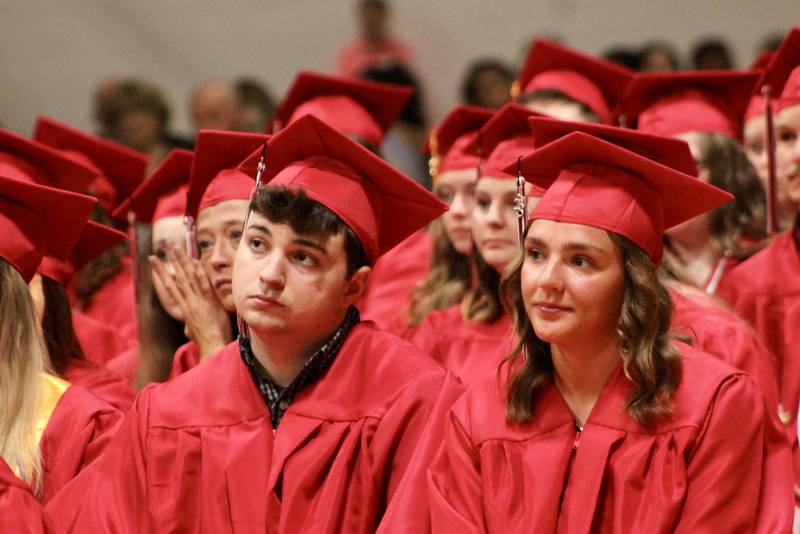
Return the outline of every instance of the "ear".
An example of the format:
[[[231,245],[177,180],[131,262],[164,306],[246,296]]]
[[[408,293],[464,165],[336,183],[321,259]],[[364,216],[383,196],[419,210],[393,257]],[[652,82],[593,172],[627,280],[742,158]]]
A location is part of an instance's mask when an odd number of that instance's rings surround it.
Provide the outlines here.
[[[344,295],[345,302],[348,306],[358,301],[365,290],[371,271],[371,267],[367,266],[363,266],[356,270],[346,283]]]

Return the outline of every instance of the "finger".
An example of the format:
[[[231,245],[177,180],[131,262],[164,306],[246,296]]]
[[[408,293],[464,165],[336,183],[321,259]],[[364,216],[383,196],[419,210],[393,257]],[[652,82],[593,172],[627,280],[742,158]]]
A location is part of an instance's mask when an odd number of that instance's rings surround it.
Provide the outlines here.
[[[193,274],[191,270],[187,270],[185,263],[180,260],[174,248],[168,254],[169,258],[173,265],[175,271],[174,276],[176,285],[187,300],[200,292],[193,284]]]
[[[162,286],[168,294],[176,303],[185,314],[187,312],[188,306],[183,294],[177,286],[174,275],[168,272],[167,268],[165,263],[157,257],[152,255],[148,257],[152,269],[151,270],[153,277],[158,279]]]

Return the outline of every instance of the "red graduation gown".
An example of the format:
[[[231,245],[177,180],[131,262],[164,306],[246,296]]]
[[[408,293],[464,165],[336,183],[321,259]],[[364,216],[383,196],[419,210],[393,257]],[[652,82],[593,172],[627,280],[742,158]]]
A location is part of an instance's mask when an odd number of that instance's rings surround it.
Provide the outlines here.
[[[89,301],[84,303],[80,307],[82,312],[92,318],[113,328],[118,333],[124,347],[118,351],[107,355],[107,359],[136,343],[136,320],[135,297],[130,260],[126,258],[123,261],[123,268],[110,279],[92,295]]]
[[[169,381],[192,369],[200,364],[201,357],[198,345],[193,341],[189,341],[176,349],[173,359],[172,368],[168,377]]]
[[[95,467],[78,479],[47,508],[56,522],[73,532],[211,532],[215,533],[314,532],[372,532],[402,479],[423,432],[437,433],[441,441],[441,430],[426,426],[432,414],[446,412],[462,390],[454,378],[402,340],[362,322],[352,330],[332,365],[321,379],[299,393],[274,433],[264,400],[242,360],[235,341],[202,365],[172,381],[142,390],[115,440]]]
[[[428,484],[433,532],[503,532],[614,533],[790,532],[793,505],[788,444],[776,421],[769,417],[763,398],[748,375],[683,344],[683,379],[673,398],[674,416],[649,430],[639,426],[621,410],[632,388],[620,366],[610,378],[581,433],[577,434],[573,416],[555,385],[548,386],[535,406],[532,421],[520,425],[506,422],[504,402],[499,398],[497,379],[488,377],[466,393],[453,408],[448,419],[444,444],[429,472]]]
[[[40,504],[31,492],[27,484],[15,476],[4,461],[0,458],[0,532],[9,533],[15,533],[38,534],[50,531],[50,525],[46,519]]]
[[[127,411],[131,406],[135,397],[135,392],[123,379],[115,373],[90,361],[71,359],[68,364],[63,374],[63,378],[72,384],[80,386],[123,413]]]
[[[718,294],[727,300],[740,315],[752,324],[759,336],[777,360],[781,406],[789,417],[784,417],[784,423],[794,428],[800,399],[800,253],[797,249],[791,232],[786,232],[778,237],[766,248],[734,269],[719,289]]]
[[[129,387],[135,390],[138,371],[139,357],[138,345],[128,349],[114,357],[104,365],[107,369],[123,379]]]
[[[391,327],[394,333],[401,329],[409,323],[408,308],[411,292],[416,284],[424,279],[428,274],[431,249],[430,235],[424,230],[419,230],[381,257],[375,265],[370,275],[367,287],[357,306],[363,319],[373,321],[384,330]]]
[[[478,381],[489,373],[495,373],[500,362],[508,356],[515,344],[512,325],[509,318],[505,313],[491,324],[463,321],[460,304],[443,310],[436,310],[428,314],[419,326],[411,335],[409,340],[420,349],[456,375],[468,386]]]
[[[72,320],[75,333],[87,359],[99,365],[103,365],[117,354],[124,350],[124,342],[112,327],[89,316],[76,309],[72,308]]]
[[[81,471],[96,460],[114,434],[122,419],[122,414],[107,403],[99,399],[79,386],[69,385],[60,397],[43,431],[40,443],[43,469],[43,485],[42,502],[47,503],[60,490]]]
[[[672,324],[674,332],[692,337],[692,345],[751,375],[763,394],[773,414],[777,414],[778,398],[778,384],[774,358],[759,340],[750,326],[735,314],[707,299],[709,304],[700,302],[671,289],[673,308]]]

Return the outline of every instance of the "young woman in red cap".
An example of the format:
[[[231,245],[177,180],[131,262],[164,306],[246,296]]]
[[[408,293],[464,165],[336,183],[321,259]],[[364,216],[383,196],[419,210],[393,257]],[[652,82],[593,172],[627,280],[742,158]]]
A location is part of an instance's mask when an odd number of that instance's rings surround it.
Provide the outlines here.
[[[201,130],[198,136],[191,168],[185,215],[194,222],[197,259],[191,258],[183,246],[173,247],[167,254],[166,262],[155,256],[150,257],[154,279],[164,290],[165,295],[176,304],[185,323],[185,331],[190,340],[176,351],[169,377],[173,378],[205,361],[235,338],[235,308],[231,287],[233,258],[241,236],[241,230],[253,185],[253,179],[235,168],[247,156],[266,142],[269,136],[262,134]]]
[[[508,104],[502,108],[481,129],[470,150],[474,155],[479,150],[488,155],[481,163],[480,174],[475,187],[475,204],[471,216],[472,239],[475,245],[472,256],[476,282],[459,304],[429,313],[409,338],[417,346],[459,377],[467,384],[475,382],[488,373],[492,373],[511,348],[511,324],[500,303],[498,288],[501,275],[517,254],[519,237],[514,208],[514,200],[517,193],[516,175],[507,173],[503,168],[533,149],[533,141],[526,119],[536,113],[515,104]]]
[[[45,254],[65,261],[78,239],[95,202],[89,197],[0,176],[0,228],[4,237],[0,242],[0,309],[4,310],[0,324],[0,352],[2,404],[0,411],[0,455],[18,477],[30,485],[37,497],[45,503],[80,471],[96,459],[113,433],[120,418],[119,412],[83,389],[47,372],[49,365],[46,349],[28,286]]]
[[[791,526],[792,500],[788,446],[750,376],[670,338],[670,299],[655,270],[662,257],[663,230],[728,201],[731,196],[690,176],[583,133],[574,133],[537,150],[523,161],[523,174],[546,191],[533,211],[524,240],[524,253],[510,271],[501,289],[521,343],[499,373],[485,378],[457,401],[449,415],[444,443],[429,472],[428,485],[433,532],[788,532]]]
[[[167,256],[175,247],[184,248],[188,241],[184,218],[192,156],[192,152],[176,148],[169,153],[148,178],[113,215],[118,218],[134,218],[137,244],[137,265],[139,276],[137,283],[137,332],[138,344],[107,362],[106,367],[126,379],[131,386],[139,389],[152,382],[164,382],[172,369],[173,357],[178,348],[189,341],[184,332],[184,317],[182,309],[166,290],[160,279],[152,274],[148,256],[155,255],[171,269]]]

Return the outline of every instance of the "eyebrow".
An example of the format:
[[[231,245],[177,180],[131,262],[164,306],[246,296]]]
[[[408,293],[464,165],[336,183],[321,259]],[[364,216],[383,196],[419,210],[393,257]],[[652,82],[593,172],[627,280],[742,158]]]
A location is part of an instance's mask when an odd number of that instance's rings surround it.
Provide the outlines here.
[[[327,255],[329,253],[324,246],[320,242],[316,241],[306,238],[301,237],[294,240],[293,239],[293,243],[297,245],[306,246],[320,251]],[[251,225],[247,228],[261,232],[269,236],[273,236],[269,230],[266,226],[256,223]]]
[[[606,250],[600,247],[588,243],[570,242],[562,246],[562,249],[570,251],[595,251],[602,254],[607,254]],[[548,248],[547,244],[542,240],[531,236],[526,239],[526,244],[544,248]]]

